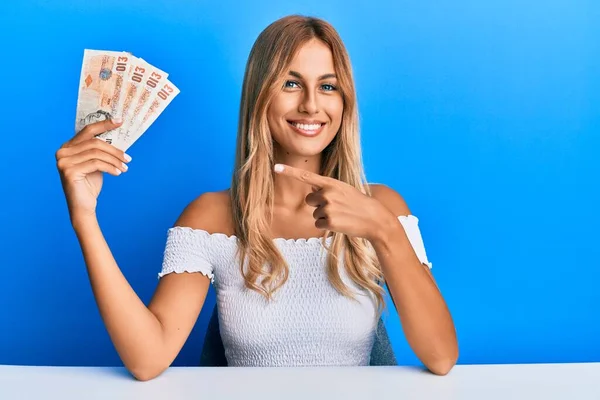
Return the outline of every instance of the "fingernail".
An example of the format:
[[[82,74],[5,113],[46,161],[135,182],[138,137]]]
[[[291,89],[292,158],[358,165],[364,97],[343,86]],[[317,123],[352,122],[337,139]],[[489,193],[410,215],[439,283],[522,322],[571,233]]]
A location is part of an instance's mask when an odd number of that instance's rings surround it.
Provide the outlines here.
[[[122,119],[120,118],[115,118],[111,120],[114,122],[112,123],[118,124],[122,123]]]
[[[122,163],[123,168],[126,170],[128,169],[128,166],[124,163]]]
[[[129,162],[132,160],[132,159],[133,158],[126,153],[124,153],[124,157],[128,163]]]
[[[282,172],[284,170],[284,166],[281,164],[275,164],[274,168],[275,172]]]

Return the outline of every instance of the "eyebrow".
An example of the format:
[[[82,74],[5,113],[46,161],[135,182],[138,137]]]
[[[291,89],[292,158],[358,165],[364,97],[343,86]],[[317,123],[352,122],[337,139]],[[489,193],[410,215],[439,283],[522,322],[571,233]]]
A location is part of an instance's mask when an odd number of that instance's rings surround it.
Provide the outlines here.
[[[325,74],[319,77],[318,80],[322,80],[332,78],[337,78],[335,73],[329,73],[327,74]],[[300,79],[303,79],[303,76],[298,72],[294,71],[290,71],[289,74],[296,77]]]

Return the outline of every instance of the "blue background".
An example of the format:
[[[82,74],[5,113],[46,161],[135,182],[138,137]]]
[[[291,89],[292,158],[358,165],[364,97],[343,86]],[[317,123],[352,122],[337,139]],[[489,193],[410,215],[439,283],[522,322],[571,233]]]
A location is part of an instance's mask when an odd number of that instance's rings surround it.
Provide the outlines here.
[[[349,5],[346,1],[260,2],[140,1],[104,0],[100,2],[55,0],[7,2],[0,16],[2,97],[2,145],[1,198],[0,363],[54,365],[120,365],[95,305],[76,237],[72,231],[55,164],[54,153],[72,135],[83,49],[128,50],[170,73],[170,78],[183,92],[129,152],[133,157],[129,172],[119,177],[107,176],[98,211],[102,230],[124,274],[145,303],[156,287],[167,231],[186,204],[202,192],[227,188],[232,170],[240,89],[247,55],[259,32],[274,20],[291,13],[311,14],[327,19],[338,29],[349,50],[356,76],[367,176],[371,182],[383,182],[401,192],[420,221],[433,271],[455,320],[460,344],[459,364],[600,361],[600,274],[598,162],[600,114],[600,3],[591,1],[517,0],[379,1]],[[206,326],[215,300],[212,288],[205,309],[174,365],[197,365]],[[419,364],[406,342],[394,310],[386,320],[400,364]]]

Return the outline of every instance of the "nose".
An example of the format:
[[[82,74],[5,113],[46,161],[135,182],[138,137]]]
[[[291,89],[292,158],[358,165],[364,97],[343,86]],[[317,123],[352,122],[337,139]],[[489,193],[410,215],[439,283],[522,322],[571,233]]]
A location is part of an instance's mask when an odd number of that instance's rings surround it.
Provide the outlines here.
[[[305,91],[302,99],[299,106],[299,111],[310,115],[319,113],[319,107],[317,103],[317,98],[316,94],[312,91]]]

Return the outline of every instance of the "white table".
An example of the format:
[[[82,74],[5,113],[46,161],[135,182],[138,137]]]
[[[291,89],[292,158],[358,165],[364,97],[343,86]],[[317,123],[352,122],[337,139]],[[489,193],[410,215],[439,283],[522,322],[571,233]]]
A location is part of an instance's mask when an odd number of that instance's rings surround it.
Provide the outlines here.
[[[140,399],[144,400],[207,399],[213,400],[228,399],[300,399],[304,400],[329,399],[419,399],[458,399],[462,400],[529,399],[541,400],[560,399],[579,400],[600,398],[600,363],[574,363],[570,364],[458,365],[446,376],[437,376],[420,369],[409,367],[246,368],[172,367],[155,379],[144,382],[136,381],[124,368],[88,367],[54,367],[0,366],[0,400],[29,399],[90,400],[97,399]]]

